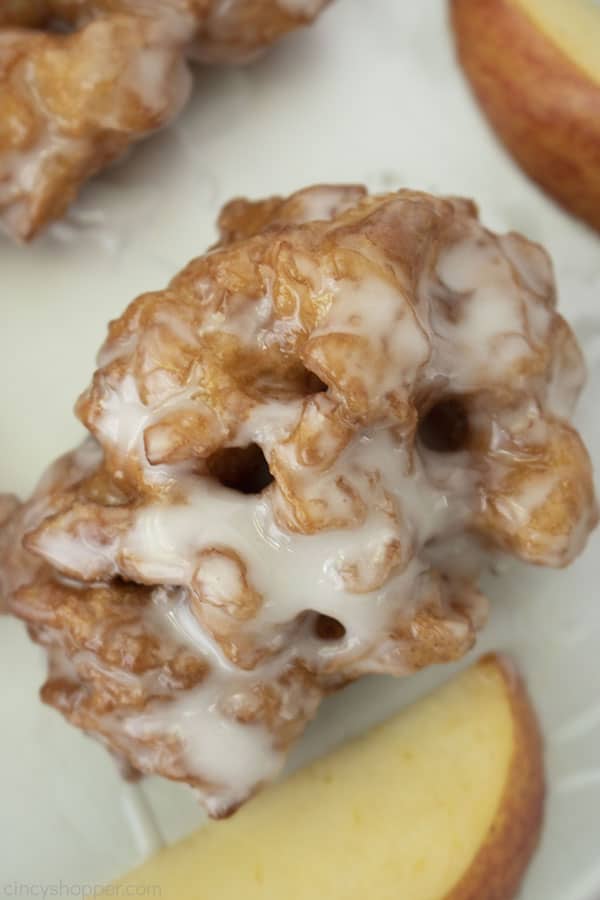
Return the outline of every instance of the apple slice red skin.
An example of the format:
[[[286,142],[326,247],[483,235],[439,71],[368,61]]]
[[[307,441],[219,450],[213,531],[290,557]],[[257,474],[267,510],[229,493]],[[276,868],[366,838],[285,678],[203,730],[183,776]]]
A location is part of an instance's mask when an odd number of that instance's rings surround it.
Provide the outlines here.
[[[600,232],[600,84],[572,61],[538,29],[524,12],[512,0],[450,0],[450,15],[459,60],[480,105],[500,139],[526,173],[570,212]]]

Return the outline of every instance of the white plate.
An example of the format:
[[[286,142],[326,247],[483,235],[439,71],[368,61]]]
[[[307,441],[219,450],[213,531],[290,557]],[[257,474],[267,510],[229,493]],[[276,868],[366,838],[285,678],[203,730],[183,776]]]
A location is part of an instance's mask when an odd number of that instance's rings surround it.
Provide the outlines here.
[[[235,194],[260,196],[320,181],[365,181],[373,190],[407,186],[477,197],[485,222],[494,228],[515,228],[544,243],[554,255],[563,311],[574,324],[589,361],[591,380],[577,419],[597,463],[600,459],[600,423],[597,400],[600,389],[600,241],[549,203],[520,173],[498,147],[474,105],[453,59],[443,0],[393,1],[338,0],[311,30],[293,36],[251,68],[198,72],[196,96],[175,128],[138,149],[128,161],[88,187],[78,206],[79,230],[63,225],[33,247],[18,249],[0,241],[0,447],[0,488],[28,493],[46,462],[79,440],[80,429],[71,413],[72,403],[89,378],[105,326],[137,293],[158,287],[215,239],[214,220],[221,204]],[[0,882],[61,888],[63,895],[81,893],[81,885],[100,883],[131,867],[162,842],[175,840],[203,819],[187,789],[152,779],[135,789],[121,782],[106,752],[37,702],[36,690],[43,677],[42,653],[28,642],[18,622],[0,621]],[[481,637],[477,652],[494,647],[514,653],[527,677],[546,732],[550,786],[546,833],[523,890],[527,900],[596,900],[600,894],[600,533],[595,534],[584,556],[570,569],[559,573],[522,567],[488,585],[494,601],[492,620]],[[450,674],[446,667],[403,681],[370,677],[327,702],[294,755],[294,766],[381,718]]]

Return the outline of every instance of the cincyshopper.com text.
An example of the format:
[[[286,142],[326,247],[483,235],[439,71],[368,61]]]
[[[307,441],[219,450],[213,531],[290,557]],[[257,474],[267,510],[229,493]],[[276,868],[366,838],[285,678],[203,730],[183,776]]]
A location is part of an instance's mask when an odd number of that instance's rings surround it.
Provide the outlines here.
[[[67,883],[62,881],[52,883],[17,882],[17,881],[0,883],[0,897],[13,898],[37,898],[37,900],[47,900],[47,898],[101,898],[105,897],[120,898],[162,897],[161,886],[156,884],[132,883],[122,885],[94,883]]]

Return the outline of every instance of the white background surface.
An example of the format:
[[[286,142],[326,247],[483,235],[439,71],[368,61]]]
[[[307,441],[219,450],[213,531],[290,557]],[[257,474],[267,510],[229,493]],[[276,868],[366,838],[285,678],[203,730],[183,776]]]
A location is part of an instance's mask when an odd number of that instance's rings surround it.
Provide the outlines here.
[[[79,440],[80,428],[71,413],[73,401],[86,384],[108,319],[117,315],[138,292],[163,286],[175,271],[215,239],[213,222],[222,203],[237,193],[256,197],[322,181],[361,181],[378,190],[405,186],[474,196],[489,227],[520,230],[546,245],[555,259],[563,312],[574,325],[587,355],[591,377],[577,421],[600,468],[600,240],[559,211],[524,178],[497,145],[475,107],[453,59],[443,0],[338,0],[311,30],[294,35],[249,69],[199,71],[194,99],[175,128],[140,147],[127,162],[88,186],[73,216],[80,226],[62,225],[32,247],[18,249],[0,240],[0,489],[27,493],[47,462]],[[150,779],[140,789],[125,786],[104,750],[74,730],[36,700],[44,669],[41,652],[27,641],[19,622],[0,620],[0,886],[14,881],[47,885],[103,882],[139,862],[153,847],[180,836],[203,818],[186,788]],[[477,649],[497,648],[514,653],[527,677],[546,732],[550,788],[546,831],[524,889],[525,900],[597,900],[600,894],[600,536],[597,532],[583,557],[569,570],[557,573],[521,567],[489,584],[494,612]],[[447,669],[429,672],[403,683],[383,678],[367,679],[327,702],[293,757],[294,766],[374,722],[450,674]]]

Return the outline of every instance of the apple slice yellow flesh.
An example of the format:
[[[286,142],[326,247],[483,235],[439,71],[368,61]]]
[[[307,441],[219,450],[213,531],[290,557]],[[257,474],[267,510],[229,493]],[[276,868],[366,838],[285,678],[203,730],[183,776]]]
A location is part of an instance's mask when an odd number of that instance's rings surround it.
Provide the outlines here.
[[[451,17],[459,59],[481,106],[501,140],[527,173],[570,211],[600,231],[600,8],[590,0],[450,0]]]
[[[594,81],[600,85],[600,10],[594,4],[594,0],[512,0],[518,6],[539,30]]]
[[[177,845],[163,851],[118,883],[121,891],[138,884],[159,886],[163,900],[364,900],[506,900],[514,896],[538,839],[542,818],[544,783],[541,743],[535,717],[523,685],[509,661],[488,656],[429,697],[262,794],[228,820],[212,823]]]

